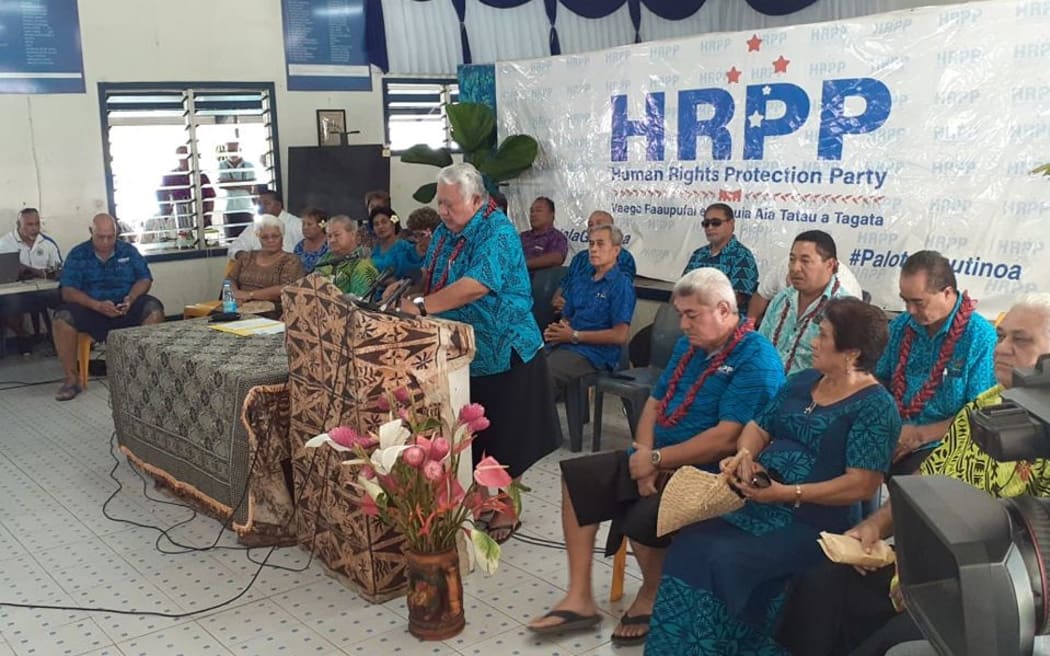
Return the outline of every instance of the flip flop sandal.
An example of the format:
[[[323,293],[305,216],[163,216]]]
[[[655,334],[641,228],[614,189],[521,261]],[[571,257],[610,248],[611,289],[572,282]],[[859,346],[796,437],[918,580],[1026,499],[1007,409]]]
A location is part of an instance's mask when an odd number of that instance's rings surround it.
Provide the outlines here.
[[[54,398],[58,401],[68,401],[73,399],[83,391],[81,387],[77,384],[64,384],[56,394]]]
[[[491,538],[498,544],[502,545],[506,542],[520,529],[522,525],[521,521],[516,521],[512,524],[494,525],[488,525],[486,530]],[[493,533],[499,534],[498,538]]]
[[[482,512],[476,520],[474,520],[474,527],[478,530],[487,532],[491,521],[495,518],[497,514],[495,510],[487,510]]]
[[[626,636],[616,634],[615,629],[611,637],[612,643],[617,646],[634,646],[644,644],[647,638],[649,632],[648,627],[651,620],[651,614],[647,614],[632,616],[625,614],[621,619],[618,627],[645,625],[647,629],[643,634]]]
[[[532,632],[541,635],[548,635],[590,629],[601,622],[601,614],[585,615],[568,610],[553,610],[545,614],[541,619],[550,617],[562,619],[563,621],[554,625],[535,627],[530,625],[526,627]]]

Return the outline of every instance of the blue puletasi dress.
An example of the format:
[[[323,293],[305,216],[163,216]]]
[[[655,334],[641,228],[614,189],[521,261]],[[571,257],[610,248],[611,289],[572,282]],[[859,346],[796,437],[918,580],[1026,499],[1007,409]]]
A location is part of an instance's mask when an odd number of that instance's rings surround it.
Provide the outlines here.
[[[820,531],[845,532],[859,519],[859,506],[827,506],[803,503],[797,510],[790,504],[767,504],[748,502],[742,510],[682,528],[668,549],[645,650],[646,656],[760,656],[788,654],[772,637],[786,585],[792,576],[820,562],[823,556],[816,541]],[[777,395],[754,420],[773,438],[756,460],[770,471],[775,471],[786,486],[834,479],[852,468],[886,472],[902,425],[892,396],[880,385],[867,387],[829,406],[812,406],[811,391],[823,375],[812,368],[791,376]]]

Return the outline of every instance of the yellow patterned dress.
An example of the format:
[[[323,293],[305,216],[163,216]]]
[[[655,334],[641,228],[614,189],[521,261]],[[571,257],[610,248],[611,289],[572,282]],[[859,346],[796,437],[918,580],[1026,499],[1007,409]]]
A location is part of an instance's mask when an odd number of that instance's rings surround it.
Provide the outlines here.
[[[1014,497],[1026,494],[1050,498],[1050,470],[1046,459],[1037,459],[1032,461],[998,462],[985,453],[971,438],[971,430],[968,414],[969,410],[994,405],[1001,402],[1002,385],[997,385],[982,393],[956,414],[941,445],[932,452],[922,465],[920,471],[923,475],[942,475],[963,481],[998,498]]]

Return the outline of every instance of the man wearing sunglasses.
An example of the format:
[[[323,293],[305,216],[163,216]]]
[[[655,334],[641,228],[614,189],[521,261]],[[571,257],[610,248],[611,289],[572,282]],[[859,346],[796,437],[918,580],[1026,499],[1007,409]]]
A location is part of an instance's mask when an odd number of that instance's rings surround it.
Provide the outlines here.
[[[708,244],[693,252],[683,274],[701,267],[712,267],[720,270],[729,278],[737,297],[738,307],[742,309],[747,308],[751,297],[757,289],[759,278],[755,259],[751,251],[734,237],[735,220],[732,208],[724,203],[715,203],[706,208],[701,222]]]

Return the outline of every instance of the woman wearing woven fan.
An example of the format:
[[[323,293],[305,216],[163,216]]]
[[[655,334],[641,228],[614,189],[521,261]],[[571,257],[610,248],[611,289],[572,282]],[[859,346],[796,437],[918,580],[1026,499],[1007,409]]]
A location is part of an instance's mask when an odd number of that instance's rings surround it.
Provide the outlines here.
[[[823,558],[816,540],[820,531],[843,532],[857,520],[860,501],[870,498],[881,484],[901,427],[893,400],[871,372],[887,340],[886,324],[879,309],[853,298],[829,299],[816,337],[812,340],[813,367],[791,376],[775,398],[745,427],[737,443],[737,454],[722,461],[721,468],[748,501],[741,510],[684,527],[673,539],[665,561],[645,652],[646,656],[716,656],[724,654],[786,654],[772,637],[781,599],[791,577]]]
[[[893,474],[910,474],[916,472],[925,458],[939,443],[956,412],[983,391],[994,385],[993,354],[996,343],[995,328],[975,311],[976,302],[967,295],[958,293],[956,279],[949,260],[937,252],[927,250],[914,253],[904,262],[899,283],[900,295],[907,311],[891,321],[889,342],[875,369],[875,374],[892,393],[904,424],[894,456]]]

